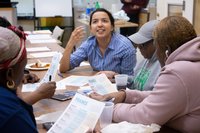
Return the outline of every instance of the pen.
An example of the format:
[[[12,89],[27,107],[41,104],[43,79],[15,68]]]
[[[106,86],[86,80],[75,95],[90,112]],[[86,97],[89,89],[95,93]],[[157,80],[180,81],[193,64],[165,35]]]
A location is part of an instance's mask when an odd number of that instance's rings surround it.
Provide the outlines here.
[[[57,75],[63,78],[65,77],[60,73],[60,72],[56,73],[59,74]]]
[[[51,81],[52,76],[50,74],[49,77],[49,81]]]

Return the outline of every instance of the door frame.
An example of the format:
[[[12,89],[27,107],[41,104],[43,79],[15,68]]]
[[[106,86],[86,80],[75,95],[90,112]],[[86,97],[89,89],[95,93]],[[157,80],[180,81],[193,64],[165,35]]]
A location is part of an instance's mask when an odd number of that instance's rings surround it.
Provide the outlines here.
[[[174,4],[179,5],[183,5],[183,8],[182,13],[184,17],[186,17],[193,25],[194,19],[193,21],[194,17],[194,0],[157,0],[156,9],[157,7],[157,19],[160,20],[168,16],[168,5]]]

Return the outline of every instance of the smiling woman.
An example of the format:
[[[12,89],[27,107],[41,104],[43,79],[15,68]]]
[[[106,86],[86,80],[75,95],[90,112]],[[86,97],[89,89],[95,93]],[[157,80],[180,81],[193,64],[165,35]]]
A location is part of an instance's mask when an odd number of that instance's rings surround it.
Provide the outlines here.
[[[84,29],[81,27],[77,27],[73,32],[71,35],[70,39],[67,44],[62,58],[60,64],[60,72],[65,72],[78,66],[79,66],[82,61],[89,61],[90,64],[93,69],[93,70],[98,71],[107,71],[105,70],[113,71],[116,73],[133,75],[132,74],[136,63],[136,53],[135,49],[129,39],[119,34],[114,32],[114,19],[111,13],[103,8],[100,8],[96,10],[90,15],[90,30],[92,34],[92,36],[88,37],[88,39],[82,43],[80,47],[73,53],[71,54],[72,51],[74,46],[80,41],[81,41],[84,36]]]

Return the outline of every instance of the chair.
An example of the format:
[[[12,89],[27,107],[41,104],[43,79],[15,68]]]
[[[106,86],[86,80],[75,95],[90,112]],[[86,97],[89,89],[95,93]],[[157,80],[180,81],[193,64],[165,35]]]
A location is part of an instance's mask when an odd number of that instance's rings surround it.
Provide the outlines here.
[[[73,28],[66,27],[64,30],[61,40],[62,44],[61,46],[64,48],[66,47],[66,45],[70,38],[72,31],[73,33]],[[76,48],[75,45],[73,50],[74,52]]]
[[[55,26],[54,30],[53,31],[52,36],[53,38],[58,40],[61,41],[64,30],[59,27],[60,26]]]

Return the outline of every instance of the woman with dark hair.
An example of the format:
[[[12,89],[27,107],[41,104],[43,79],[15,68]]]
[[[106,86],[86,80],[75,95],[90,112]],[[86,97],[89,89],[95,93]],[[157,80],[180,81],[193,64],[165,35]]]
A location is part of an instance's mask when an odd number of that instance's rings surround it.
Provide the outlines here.
[[[152,91],[146,91],[126,90],[120,91],[116,93],[112,93],[102,96],[95,93],[91,94],[90,97],[100,100],[107,100],[115,97],[115,103],[117,103],[114,108],[113,117],[113,121],[117,122],[126,121],[134,123],[149,124],[155,123],[160,125],[164,125],[171,128],[179,131],[183,133],[200,133],[200,127],[199,125],[200,121],[200,81],[199,83],[200,75],[200,37],[198,37],[192,25],[186,18],[179,16],[171,16],[165,18],[158,23],[154,31],[154,41],[156,48],[156,53],[159,61],[162,67],[161,72],[154,87]]]
[[[77,27],[73,32],[71,35],[70,39],[67,44],[62,58],[60,64],[60,72],[65,72],[78,66],[79,66],[82,61],[89,61],[90,64],[94,71],[101,71],[108,70],[116,72],[116,73],[133,75],[133,70],[136,63],[136,52],[131,42],[125,37],[119,34],[114,32],[114,19],[110,12],[102,8],[100,8],[96,10],[90,15],[90,23],[89,21],[91,35],[93,36],[88,37],[88,39],[81,44],[81,45],[75,52],[71,54],[72,51],[74,46],[83,38],[84,34],[84,29],[81,27]]]

